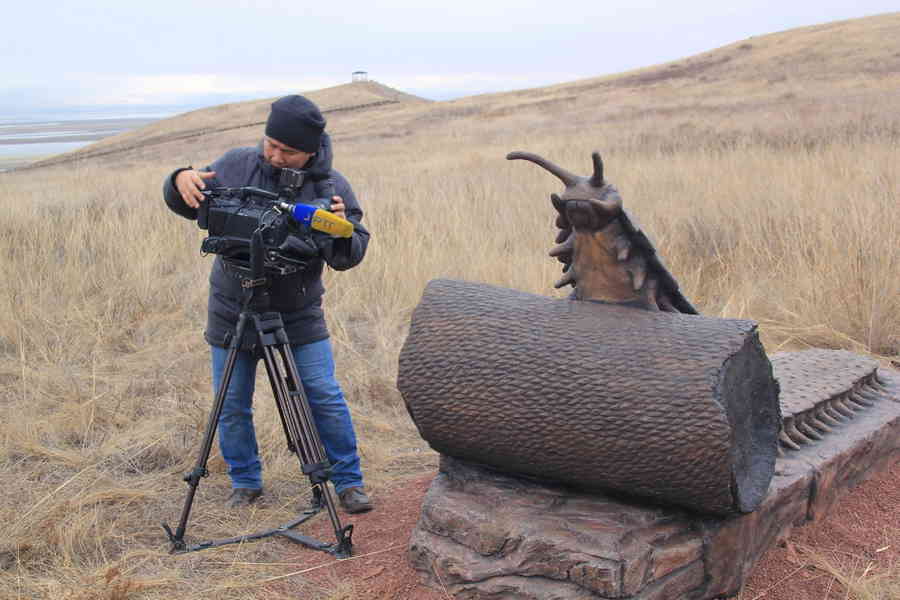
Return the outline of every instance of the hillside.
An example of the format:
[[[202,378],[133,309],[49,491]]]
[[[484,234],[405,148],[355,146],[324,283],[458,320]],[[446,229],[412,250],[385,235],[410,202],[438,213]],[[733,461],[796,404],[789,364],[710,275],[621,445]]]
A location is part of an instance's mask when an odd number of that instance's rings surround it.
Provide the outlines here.
[[[259,127],[265,123],[271,102],[276,98],[266,98],[258,100],[225,104],[192,111],[157,121],[144,127],[107,138],[73,152],[40,161],[33,166],[42,166],[101,158],[106,160],[113,155],[120,157],[145,154],[149,147],[160,145],[167,147],[173,143],[192,144],[200,137],[207,138],[218,136],[222,133],[254,127],[252,135],[255,139],[259,134]],[[361,111],[375,107],[394,104],[411,104],[428,103],[424,99],[390,88],[376,82],[369,81],[351,83],[304,93],[318,105],[328,119],[331,113],[346,111]]]
[[[443,102],[429,102],[373,82],[348,84],[308,93],[328,114],[330,132],[339,141],[388,146],[438,134],[460,136],[460,142],[482,143],[517,132],[522,139],[551,132],[560,137],[584,135],[588,131],[625,142],[622,134],[652,136],[664,143],[665,138],[703,135],[710,131],[779,136],[778,129],[786,121],[798,127],[815,126],[824,117],[833,122],[856,119],[860,111],[884,119],[900,102],[900,12],[756,36],[690,57],[624,73],[511,92],[481,95]],[[161,158],[172,164],[212,159],[231,146],[256,143],[272,98],[202,109],[166,119],[143,128],[93,144],[73,153],[50,159],[38,165],[98,157],[133,163]],[[651,131],[644,131],[647,121],[655,121]]]
[[[429,106],[410,116],[411,135],[418,134],[426,113],[436,128],[448,121],[475,121],[483,138],[514,129],[521,132],[523,137],[553,130],[560,138],[591,133],[616,138],[626,131],[663,139],[715,131],[720,134],[731,131],[774,133],[787,121],[799,126],[819,126],[824,116],[833,123],[857,119],[860,113],[889,116],[900,102],[900,50],[895,41],[900,38],[900,12],[814,26],[740,40],[723,47],[683,59],[623,73],[508,93],[477,96]]]

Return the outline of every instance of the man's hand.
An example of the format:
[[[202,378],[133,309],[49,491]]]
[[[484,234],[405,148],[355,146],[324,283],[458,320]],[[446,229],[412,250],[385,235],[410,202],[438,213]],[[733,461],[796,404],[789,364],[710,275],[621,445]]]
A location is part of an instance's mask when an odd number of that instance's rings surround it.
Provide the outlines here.
[[[339,196],[332,196],[331,202],[330,211],[334,214],[346,220],[346,216],[345,212],[346,208],[341,197]]]
[[[174,183],[184,202],[190,207],[195,209],[199,208],[199,203],[203,201],[204,197],[201,191],[206,189],[205,180],[211,179],[215,176],[215,172],[206,172],[189,169],[180,172],[176,175]]]

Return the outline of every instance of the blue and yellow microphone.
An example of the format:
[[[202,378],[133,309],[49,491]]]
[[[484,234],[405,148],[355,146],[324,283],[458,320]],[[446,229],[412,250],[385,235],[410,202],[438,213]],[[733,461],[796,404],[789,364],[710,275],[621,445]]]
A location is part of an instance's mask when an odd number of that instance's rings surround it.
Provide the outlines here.
[[[293,204],[285,202],[279,202],[278,207],[289,214],[299,223],[311,228],[337,237],[348,238],[352,236],[353,230],[353,223],[333,213],[313,205],[303,204]]]

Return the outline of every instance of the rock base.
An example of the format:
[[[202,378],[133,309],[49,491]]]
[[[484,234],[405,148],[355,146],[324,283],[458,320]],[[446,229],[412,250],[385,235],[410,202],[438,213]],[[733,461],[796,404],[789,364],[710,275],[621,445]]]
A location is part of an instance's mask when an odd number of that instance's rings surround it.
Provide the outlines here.
[[[628,498],[585,493],[570,488],[492,471],[482,466],[445,456],[424,500],[420,520],[410,539],[409,558],[427,585],[446,590],[456,598],[476,600],[621,599],[650,600],[702,600],[735,596],[758,558],[779,539],[788,536],[792,527],[826,514],[842,494],[872,474],[886,469],[900,459],[900,375],[884,372],[881,398],[818,442],[788,451],[778,459],[769,492],[757,512],[730,518],[710,518],[672,507],[655,506]]]

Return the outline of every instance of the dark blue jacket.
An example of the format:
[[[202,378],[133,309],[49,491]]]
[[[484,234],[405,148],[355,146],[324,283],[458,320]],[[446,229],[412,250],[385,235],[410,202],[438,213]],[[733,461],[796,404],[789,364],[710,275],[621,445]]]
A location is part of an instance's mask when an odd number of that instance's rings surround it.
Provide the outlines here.
[[[329,188],[323,185],[327,180],[333,183],[334,195],[341,196],[346,207],[346,217],[355,225],[352,238],[320,237],[321,258],[313,259],[305,270],[290,275],[270,277],[271,309],[282,313],[285,329],[291,344],[305,344],[328,338],[321,298],[324,292],[321,276],[324,263],[336,270],[346,270],[360,263],[365,254],[370,234],[362,225],[363,212],[348,181],[332,167],[331,139],[324,133],[319,151],[306,167],[307,178],[298,195],[298,201],[309,203]],[[220,256],[216,256],[211,272],[207,327],[204,335],[209,344],[226,348],[234,334],[243,296],[238,273],[228,267]],[[216,172],[216,177],[206,181],[207,188],[253,186],[277,193],[280,170],[264,161],[261,142],[257,147],[244,147],[231,150],[203,170]],[[164,199],[169,208],[183,217],[196,220],[197,211],[185,204],[174,184],[174,178],[182,169],[178,169],[166,178],[163,188]],[[259,344],[254,332],[247,331],[242,348],[252,350]]]

